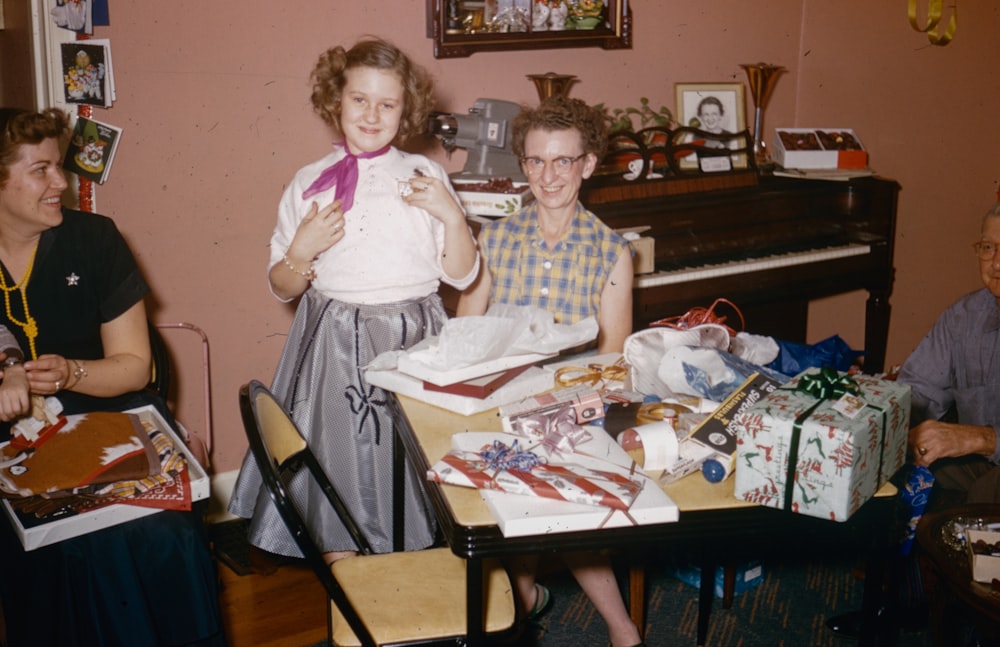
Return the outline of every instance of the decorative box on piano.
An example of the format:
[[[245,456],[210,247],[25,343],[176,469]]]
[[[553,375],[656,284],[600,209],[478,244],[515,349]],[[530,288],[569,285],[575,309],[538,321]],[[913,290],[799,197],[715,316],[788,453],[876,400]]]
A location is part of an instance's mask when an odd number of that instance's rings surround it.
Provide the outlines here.
[[[633,274],[646,274],[655,271],[655,239],[640,234],[651,229],[649,225],[617,229],[616,232],[624,236],[629,243],[633,251]]]
[[[868,155],[859,139],[852,129],[818,129],[794,128],[792,129],[775,129],[774,160],[784,168],[806,169],[865,169],[868,164]]]

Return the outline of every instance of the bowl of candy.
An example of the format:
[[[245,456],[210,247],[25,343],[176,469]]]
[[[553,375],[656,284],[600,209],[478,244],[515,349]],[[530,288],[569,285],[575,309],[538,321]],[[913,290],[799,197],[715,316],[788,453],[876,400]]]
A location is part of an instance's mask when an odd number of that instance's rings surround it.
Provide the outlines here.
[[[452,182],[464,209],[469,216],[508,216],[519,212],[522,208],[533,201],[534,197],[527,182],[514,181],[508,177],[493,177],[486,180],[467,180],[452,177]]]

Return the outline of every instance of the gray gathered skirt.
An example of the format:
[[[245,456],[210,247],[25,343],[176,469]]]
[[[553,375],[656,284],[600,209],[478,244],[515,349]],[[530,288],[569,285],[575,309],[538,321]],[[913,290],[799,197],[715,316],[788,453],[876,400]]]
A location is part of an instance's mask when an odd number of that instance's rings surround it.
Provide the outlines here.
[[[390,304],[358,305],[331,300],[311,289],[302,296],[271,388],[297,425],[376,552],[392,552],[392,455],[394,426],[385,391],[366,382],[362,368],[384,351],[407,349],[428,336],[438,334],[447,317],[437,293],[418,300]],[[302,555],[269,498],[253,458],[247,452],[228,509],[235,515],[250,519],[249,543],[272,553],[297,557]],[[297,501],[306,501],[306,520],[325,552],[355,550],[356,546],[324,496],[304,475],[291,486]],[[405,549],[423,549],[434,542],[435,522],[423,485],[424,479],[407,460],[405,495]]]

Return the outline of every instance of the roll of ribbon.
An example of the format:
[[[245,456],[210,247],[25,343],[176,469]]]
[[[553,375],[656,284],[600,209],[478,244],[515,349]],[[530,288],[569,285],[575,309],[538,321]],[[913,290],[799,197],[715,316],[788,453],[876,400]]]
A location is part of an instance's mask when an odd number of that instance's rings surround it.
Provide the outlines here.
[[[619,437],[619,443],[627,450],[642,449],[641,455],[632,455],[645,471],[661,471],[675,464],[678,458],[678,441],[675,429],[672,421],[665,420],[642,425],[625,430]]]

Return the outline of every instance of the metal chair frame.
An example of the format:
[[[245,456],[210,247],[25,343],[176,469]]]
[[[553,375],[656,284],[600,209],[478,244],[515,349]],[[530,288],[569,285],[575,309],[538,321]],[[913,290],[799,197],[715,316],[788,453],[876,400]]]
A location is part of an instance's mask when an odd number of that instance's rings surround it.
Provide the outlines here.
[[[364,647],[377,647],[376,641],[349,599],[347,593],[329,565],[289,493],[288,484],[292,476],[305,468],[318,485],[355,541],[360,555],[373,555],[373,550],[338,493],[292,420],[267,388],[256,379],[241,387],[239,397],[241,414],[251,450],[271,500],[301,551],[306,561],[323,585],[327,593]],[[428,644],[464,645],[464,635],[447,638],[400,643],[409,645]],[[328,634],[331,645],[333,636],[332,611],[328,604]],[[464,590],[465,582],[455,583]]]

